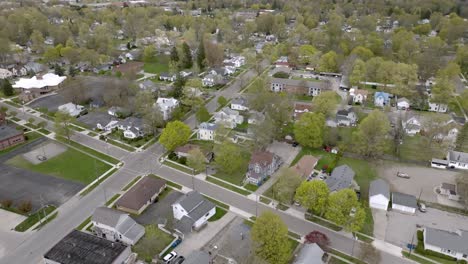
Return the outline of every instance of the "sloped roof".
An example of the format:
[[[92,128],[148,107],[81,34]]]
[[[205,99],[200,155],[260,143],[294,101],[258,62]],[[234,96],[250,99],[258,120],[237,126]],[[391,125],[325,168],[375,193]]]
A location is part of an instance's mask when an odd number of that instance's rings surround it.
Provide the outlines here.
[[[158,192],[166,183],[166,181],[155,177],[149,176],[145,176],[139,181],[120,198],[116,201],[115,205],[138,211],[142,207],[146,204],[148,200]]]
[[[352,184],[355,174],[355,172],[347,165],[342,165],[337,167],[333,170],[331,175],[325,181],[327,184],[329,188],[330,192],[342,190],[341,189],[349,188]]]
[[[369,194],[369,198],[373,196],[378,195],[380,194],[384,196],[388,199],[390,199],[390,189],[388,183],[382,179],[379,179],[375,180],[370,183]]]
[[[319,159],[311,155],[305,155],[292,167],[294,171],[296,171],[300,176],[304,177],[308,176],[313,172],[314,168],[317,163]]]
[[[294,264],[319,264],[324,263],[322,259],[324,252],[316,243],[311,243],[313,244],[304,244],[303,248],[300,251],[295,261],[294,260]]]
[[[434,228],[426,227],[424,233],[425,239],[425,243],[429,245],[437,246],[441,248],[449,249],[456,252],[464,254],[468,254],[468,231],[461,230],[456,232],[451,232]]]
[[[268,151],[257,151],[253,153],[250,160],[250,164],[252,164],[253,165],[258,163],[259,164],[263,166],[266,166],[272,163],[274,158],[274,154]]]
[[[455,161],[459,162],[468,163],[468,153],[455,151],[451,150],[447,153],[449,153],[449,160],[451,161]]]
[[[105,207],[98,207],[95,211],[92,217],[92,221],[106,225],[114,228],[120,233],[131,240],[136,241],[144,235],[145,231],[144,227],[135,222],[129,215],[116,210]]]
[[[216,130],[217,126],[217,124],[210,123],[204,122],[200,124],[199,127],[200,129],[211,130],[213,131]]]
[[[415,196],[397,192],[393,192],[392,195],[392,203],[394,204],[406,206],[406,207],[417,208],[417,201]]]
[[[188,212],[188,216],[195,221],[199,219],[208,212],[217,206],[210,201],[204,198],[200,193],[195,191],[191,191],[183,196],[177,201],[184,210]]]
[[[33,89],[37,89],[49,86],[57,86],[67,78],[66,76],[60,76],[52,73],[48,73],[40,77],[34,76],[31,78],[22,78],[16,82],[13,86],[13,88]]]

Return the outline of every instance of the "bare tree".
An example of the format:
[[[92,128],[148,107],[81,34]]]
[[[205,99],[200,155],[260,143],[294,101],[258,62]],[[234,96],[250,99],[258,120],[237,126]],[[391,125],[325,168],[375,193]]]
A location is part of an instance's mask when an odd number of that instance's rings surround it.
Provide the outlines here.
[[[380,252],[371,244],[367,243],[361,243],[361,249],[359,255],[359,259],[360,259],[368,263],[379,263],[381,258]]]

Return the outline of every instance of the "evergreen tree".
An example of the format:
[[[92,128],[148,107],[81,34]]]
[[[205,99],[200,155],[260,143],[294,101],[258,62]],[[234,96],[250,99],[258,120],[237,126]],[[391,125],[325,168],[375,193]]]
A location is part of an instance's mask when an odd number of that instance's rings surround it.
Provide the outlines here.
[[[200,70],[203,70],[205,67],[205,53],[204,44],[203,40],[201,40],[198,48],[197,57],[197,64]]]
[[[177,99],[182,97],[183,93],[183,89],[185,85],[186,81],[185,77],[184,79],[180,74],[177,74],[177,76],[173,86],[172,96]]]
[[[12,96],[14,94],[14,90],[10,82],[8,81],[10,80],[5,79],[2,84],[2,90],[4,95],[7,96]]]
[[[190,48],[186,42],[184,42],[182,46],[182,51],[183,55],[181,63],[182,63],[182,67],[185,69],[191,68],[193,65],[192,57],[191,53],[191,49]]]
[[[176,47],[174,46],[171,51],[170,58],[171,61],[175,63],[179,62],[179,57],[178,52]]]
[[[61,76],[65,75],[64,74],[64,70],[61,66],[60,67],[57,63],[54,67],[55,74]]]

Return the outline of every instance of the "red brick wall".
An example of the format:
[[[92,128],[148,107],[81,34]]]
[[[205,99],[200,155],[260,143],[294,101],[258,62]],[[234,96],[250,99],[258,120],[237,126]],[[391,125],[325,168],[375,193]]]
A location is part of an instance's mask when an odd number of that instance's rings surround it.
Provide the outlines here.
[[[18,135],[4,140],[2,141],[0,141],[0,150],[3,149],[19,144],[25,141],[24,135],[22,134]]]

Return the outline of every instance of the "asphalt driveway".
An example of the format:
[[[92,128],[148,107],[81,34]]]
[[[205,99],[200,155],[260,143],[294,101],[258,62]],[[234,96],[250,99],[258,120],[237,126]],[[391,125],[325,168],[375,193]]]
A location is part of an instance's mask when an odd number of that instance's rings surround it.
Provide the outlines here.
[[[55,95],[46,96],[38,99],[30,103],[28,106],[34,108],[47,108],[49,112],[56,111],[57,111],[59,106],[64,104],[67,103],[65,97],[59,94],[53,94]]]

